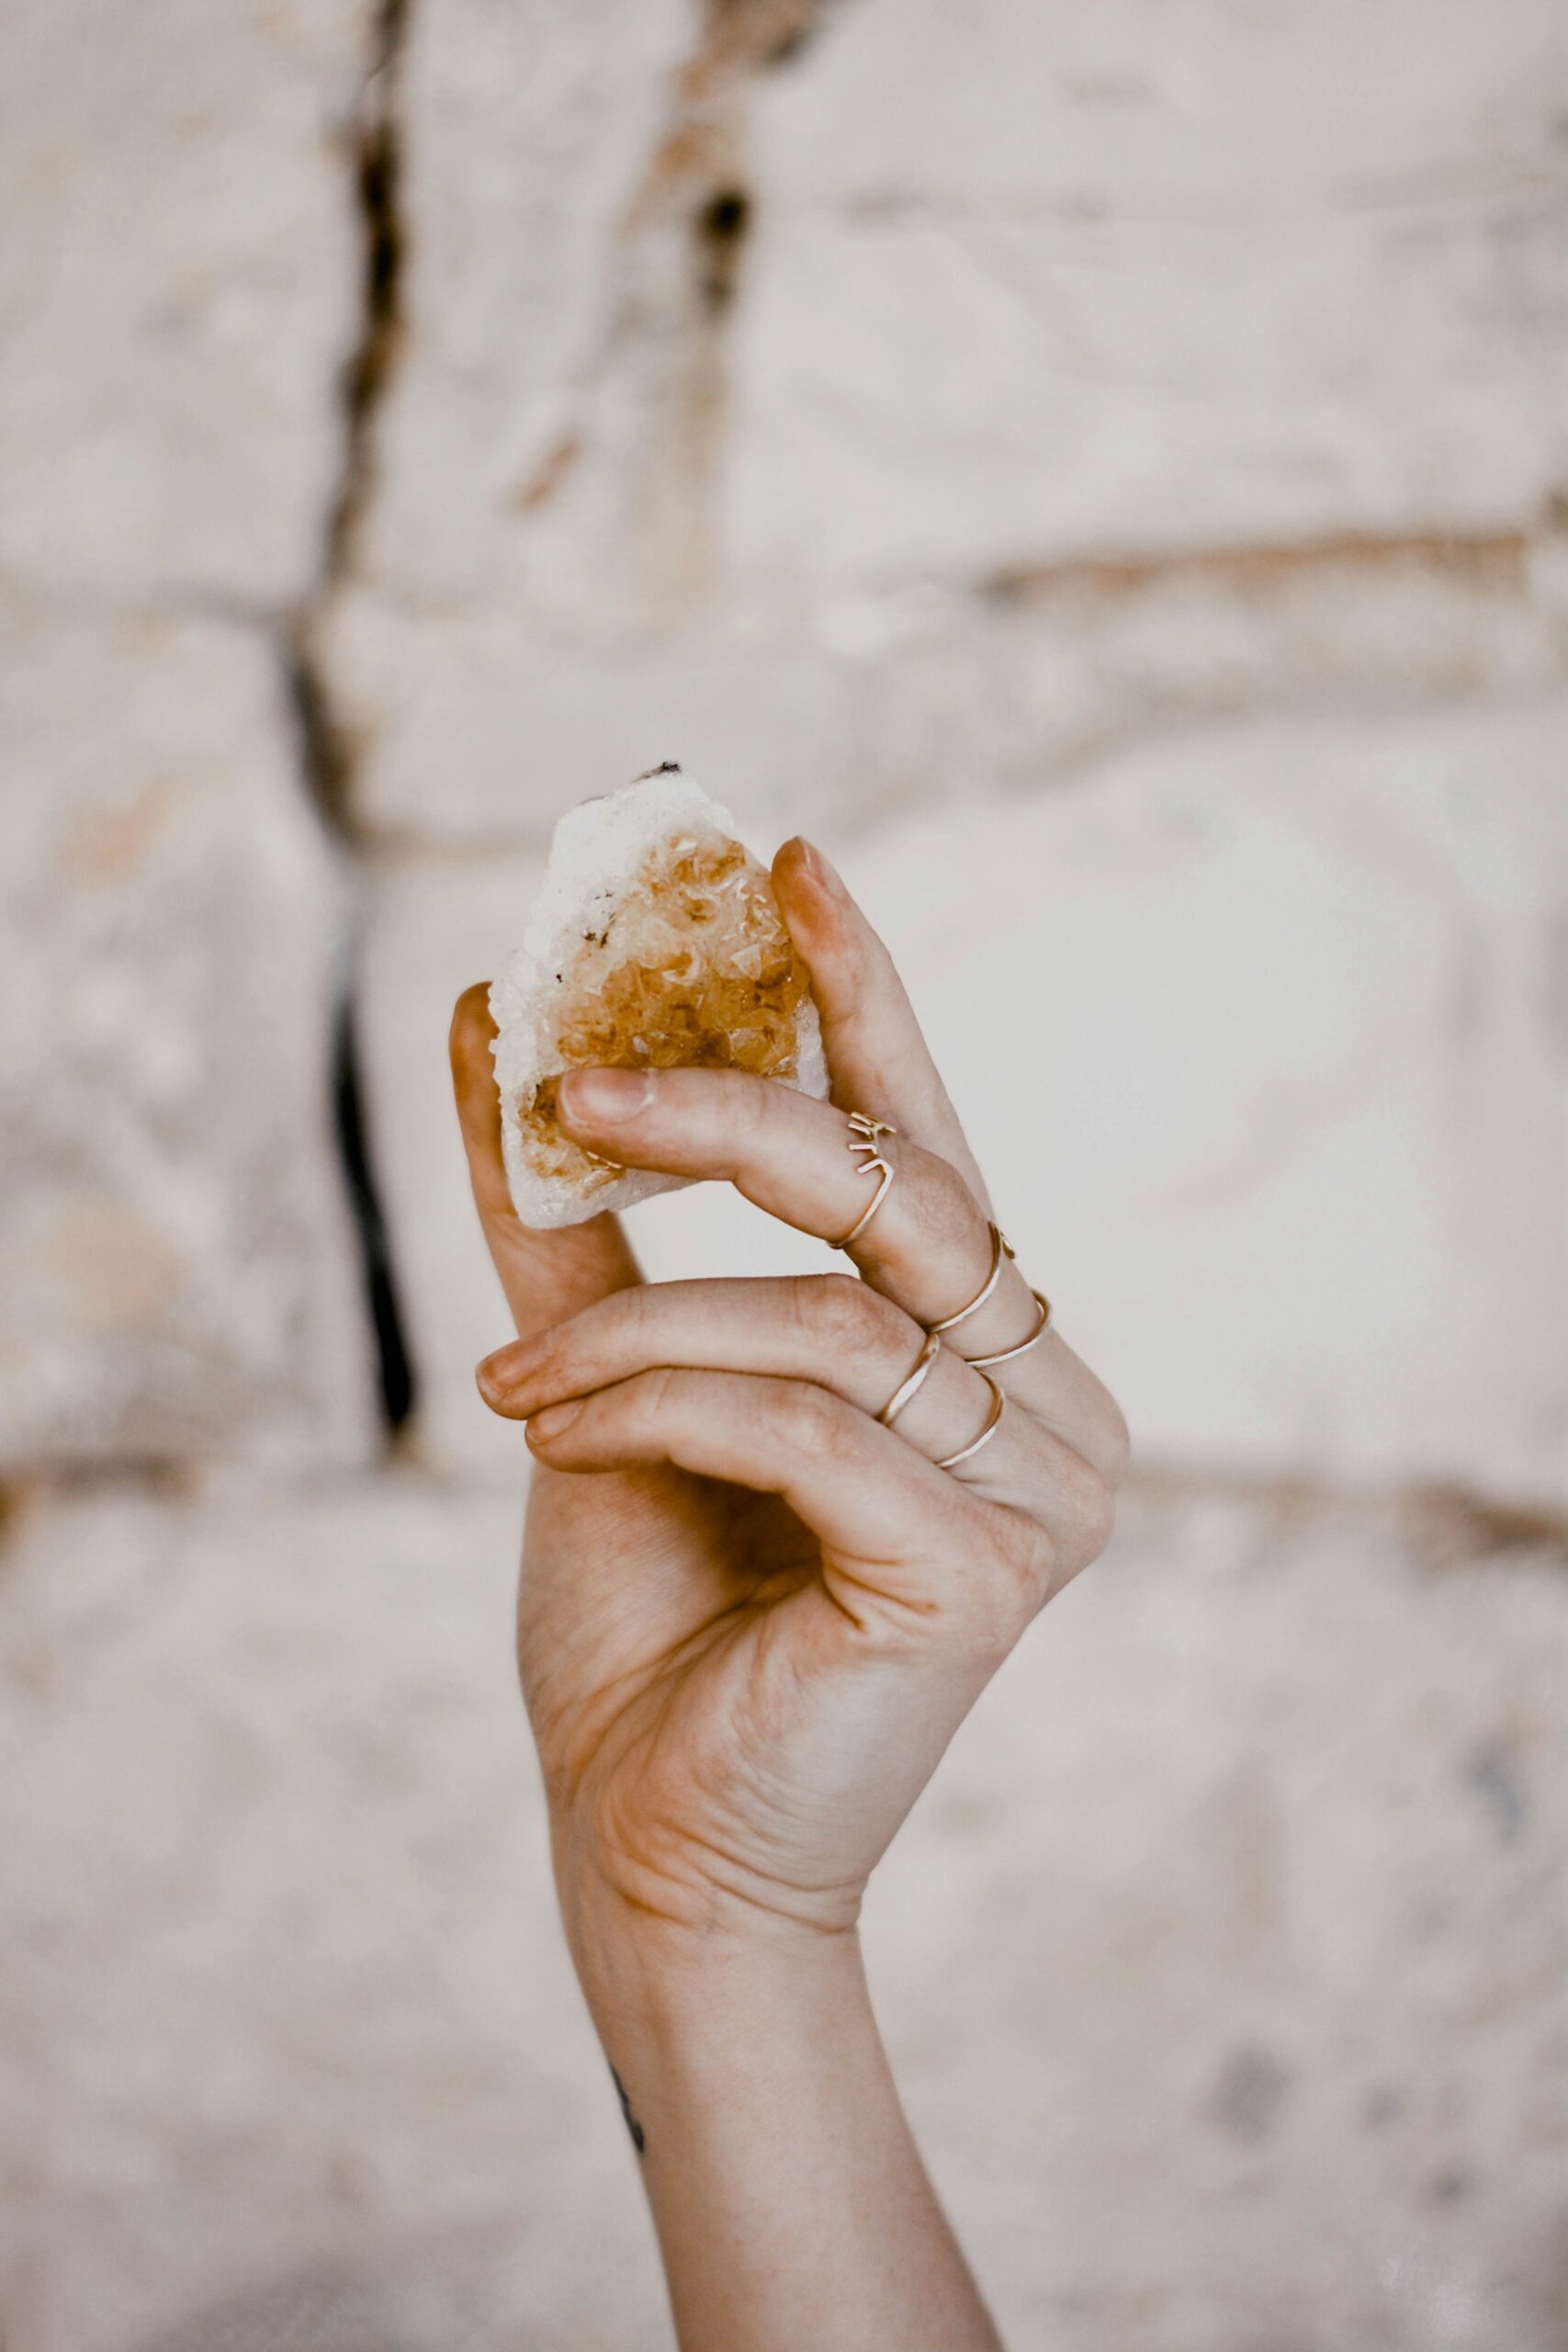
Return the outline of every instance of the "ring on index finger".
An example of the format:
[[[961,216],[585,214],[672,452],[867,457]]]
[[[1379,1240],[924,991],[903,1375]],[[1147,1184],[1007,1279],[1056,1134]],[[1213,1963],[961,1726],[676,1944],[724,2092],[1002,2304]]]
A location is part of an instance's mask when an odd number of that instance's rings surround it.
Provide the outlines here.
[[[860,1217],[844,1236],[829,1243],[829,1247],[845,1251],[863,1235],[882,1204],[894,1182],[895,1169],[878,1152],[876,1137],[896,1135],[896,1128],[857,1111],[850,1114],[848,1148],[859,1159],[859,1172],[877,1179],[877,1191]]]

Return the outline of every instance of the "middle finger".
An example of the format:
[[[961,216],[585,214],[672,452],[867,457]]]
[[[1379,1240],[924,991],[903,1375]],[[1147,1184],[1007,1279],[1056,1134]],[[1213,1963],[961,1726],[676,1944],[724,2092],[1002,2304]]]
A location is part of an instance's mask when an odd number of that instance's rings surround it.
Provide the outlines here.
[[[812,1277],[716,1280],[664,1283],[621,1292],[594,1304],[554,1329],[499,1349],[478,1368],[479,1385],[491,1408],[503,1418],[526,1419],[552,1403],[589,1394],[655,1367],[710,1370],[811,1381],[875,1419],[909,1380],[926,1345],[923,1329],[893,1303],[846,1274]],[[897,1434],[934,1463],[969,1444],[988,1419],[994,1397],[983,1376],[943,1347],[936,1352],[896,1419]],[[1050,1443],[1027,1414],[1009,1415],[964,1478],[1003,1499],[1028,1502]]]

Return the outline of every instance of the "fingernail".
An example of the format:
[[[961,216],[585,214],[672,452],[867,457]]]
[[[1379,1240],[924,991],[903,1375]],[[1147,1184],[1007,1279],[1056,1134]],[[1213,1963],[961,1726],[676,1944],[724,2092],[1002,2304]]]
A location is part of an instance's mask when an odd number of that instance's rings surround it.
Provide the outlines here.
[[[476,1369],[476,1380],[481,1394],[489,1401],[493,1401],[506,1393],[512,1384],[510,1375],[513,1368],[516,1353],[514,1346],[510,1343],[481,1361]]]
[[[848,892],[840,876],[817,846],[802,836],[800,840],[801,861],[812,880],[826,895],[840,899],[848,899]]]
[[[576,1069],[562,1078],[558,1099],[570,1116],[592,1125],[615,1124],[633,1116],[651,1104],[655,1090],[652,1074],[646,1070],[607,1069]]]
[[[527,1424],[527,1435],[529,1440],[552,1438],[563,1432],[582,1410],[581,1401],[570,1401],[552,1406],[531,1417]]]

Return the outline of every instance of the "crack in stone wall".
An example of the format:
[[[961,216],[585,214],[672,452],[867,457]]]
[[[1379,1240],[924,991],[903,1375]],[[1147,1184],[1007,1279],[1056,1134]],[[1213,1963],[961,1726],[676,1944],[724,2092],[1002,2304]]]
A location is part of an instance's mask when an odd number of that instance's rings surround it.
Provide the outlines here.
[[[321,566],[312,594],[284,626],[280,652],[297,729],[301,781],[344,870],[351,899],[340,948],[341,989],[333,1017],[333,1070],[334,1127],[343,1175],[358,1237],[364,1288],[375,1339],[381,1408],[388,1431],[394,1440],[410,1419],[417,1391],[361,1078],[355,1030],[358,922],[353,889],[358,848],[350,809],[353,757],[347,733],[338,720],[316,641],[320,621],[352,560],[355,535],[373,485],[375,421],[402,341],[401,277],[405,232],[400,209],[400,74],[410,27],[410,0],[379,0],[353,140],[354,186],[361,235],[361,303],[358,335],[342,377],[342,458],[324,531]]]
[[[1547,514],[1538,532],[1515,529],[1472,533],[1343,534],[1295,543],[1070,560],[1010,568],[976,583],[976,594],[1018,602],[1059,591],[1132,592],[1158,583],[1213,582],[1245,593],[1308,575],[1325,568],[1354,568],[1368,573],[1418,567],[1483,588],[1519,593],[1526,588],[1530,551],[1553,527],[1554,514]]]
[[[759,76],[795,59],[815,35],[832,0],[708,0],[695,45],[672,75],[666,123],[623,220],[608,330],[574,388],[571,414],[517,496],[519,511],[534,514],[555,500],[595,442],[595,411],[618,377],[642,378],[647,417],[639,460],[629,471],[637,485],[634,511],[624,515],[616,568],[641,581],[644,609],[689,623],[708,612],[718,591],[713,503],[728,398],[728,323],[739,289],[755,210],[743,153],[746,99]]]

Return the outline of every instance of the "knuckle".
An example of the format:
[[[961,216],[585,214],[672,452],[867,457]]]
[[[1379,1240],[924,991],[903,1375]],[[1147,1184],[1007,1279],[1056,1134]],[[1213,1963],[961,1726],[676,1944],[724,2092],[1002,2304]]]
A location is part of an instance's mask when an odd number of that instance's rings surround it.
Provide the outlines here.
[[[775,1426],[791,1448],[818,1459],[835,1458],[843,1452],[845,1438],[845,1413],[829,1393],[811,1384],[798,1381],[778,1383],[769,1402]]]
[[[748,1156],[753,1158],[766,1150],[773,1133],[777,1106],[772,1099],[773,1090],[766,1082],[739,1074],[735,1082],[726,1087],[734,1137]]]
[[[1112,1489],[1120,1487],[1127,1477],[1132,1457],[1132,1437],[1126,1419],[1116,1400],[1107,1395],[1106,1422],[1102,1442],[1106,1464],[1104,1476]]]
[[[1056,1555],[1046,1530],[1020,1512],[998,1506],[987,1506],[981,1562],[964,1585],[964,1611],[965,1638],[982,1657],[998,1664],[1011,1650],[1050,1597],[1058,1580]]]
[[[980,1215],[968,1187],[958,1170],[939,1156],[920,1151],[914,1162],[907,1205],[922,1238],[951,1247],[953,1236]]]
[[[667,1428],[677,1412],[680,1400],[679,1374],[671,1368],[661,1366],[642,1371],[629,1381],[624,1393],[625,1407],[632,1422],[640,1432],[651,1435]]]
[[[1049,1519],[1065,1580],[1102,1554],[1111,1539],[1115,1520],[1115,1494],[1110,1480],[1077,1455],[1069,1455],[1054,1479]]]
[[[629,1370],[627,1343],[641,1330],[645,1312],[643,1285],[611,1295],[581,1313],[563,1331],[557,1357],[559,1373],[576,1388],[599,1385],[617,1376],[617,1366]]]
[[[834,1352],[880,1351],[887,1337],[888,1309],[886,1304],[863,1282],[852,1275],[835,1273],[809,1278],[811,1288],[806,1306],[806,1317],[813,1342]]]

